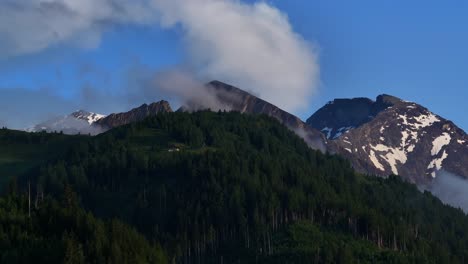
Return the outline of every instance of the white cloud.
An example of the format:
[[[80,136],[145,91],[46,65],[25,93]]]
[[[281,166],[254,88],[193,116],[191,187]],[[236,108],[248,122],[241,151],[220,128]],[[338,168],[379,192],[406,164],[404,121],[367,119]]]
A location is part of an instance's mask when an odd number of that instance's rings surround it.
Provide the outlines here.
[[[434,180],[428,188],[428,190],[436,196],[444,203],[452,206],[457,208],[461,208],[465,213],[468,213],[468,196],[466,192],[468,186],[468,182],[466,178],[442,170],[437,172],[437,175]]]
[[[164,26],[181,25],[186,34],[185,39],[190,56],[191,65],[199,74],[209,79],[218,79],[251,91],[259,95],[263,98],[289,111],[296,111],[306,107],[317,86],[319,70],[317,52],[302,37],[293,31],[286,15],[279,10],[263,2],[252,4],[246,4],[238,1],[216,0],[173,0],[169,1],[155,0],[156,8],[162,12]]]
[[[181,26],[188,55],[187,62],[189,68],[199,77],[204,80],[216,79],[227,82],[249,91],[289,111],[297,111],[306,107],[317,86],[319,70],[317,51],[293,30],[286,15],[276,8],[264,2],[249,4],[235,0],[53,0],[3,0],[0,4],[0,58],[34,53],[64,43],[89,48],[97,46],[104,31],[117,24],[153,25],[169,28]]]
[[[145,24],[155,23],[157,18],[154,11],[150,7],[150,2],[145,0],[40,0],[3,0],[0,4],[0,58],[37,52],[55,45],[65,42],[73,43],[83,47],[94,47],[99,43],[102,32],[108,27],[120,23]]]

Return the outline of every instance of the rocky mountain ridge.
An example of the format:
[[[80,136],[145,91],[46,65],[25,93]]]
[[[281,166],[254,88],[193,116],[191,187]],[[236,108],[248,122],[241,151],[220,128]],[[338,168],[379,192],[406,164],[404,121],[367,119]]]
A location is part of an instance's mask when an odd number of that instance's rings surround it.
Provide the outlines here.
[[[392,96],[380,95],[375,102],[369,99],[358,98],[354,99],[340,99],[326,105],[320,109],[308,119],[307,123],[321,131],[329,138],[328,145],[328,151],[342,155],[349,159],[357,170],[362,172],[385,176],[392,174],[400,175],[412,182],[422,184],[426,183],[436,176],[438,172],[444,170],[463,177],[468,177],[468,138],[465,132],[450,121],[443,118],[431,112],[426,108],[413,102],[408,102]],[[347,119],[342,116],[354,117]]]
[[[62,132],[66,134],[89,134],[94,135],[102,133],[110,129],[127,124],[140,121],[150,116],[156,115],[161,112],[172,112],[172,109],[167,101],[161,101],[149,104],[144,104],[127,112],[117,113],[113,113],[108,116],[80,110],[72,113],[68,115],[56,118],[41,123],[26,131],[35,132],[45,131],[50,132]]]
[[[203,109],[237,111],[250,114],[265,114],[275,118],[302,137],[312,148],[339,154],[350,160],[356,170],[365,173],[387,176],[391,174],[398,174],[412,182],[420,184],[427,184],[443,170],[468,178],[468,142],[468,138],[465,132],[450,121],[430,112],[427,108],[412,102],[405,101],[393,96],[383,94],[378,96],[375,101],[367,98],[336,99],[325,105],[304,122],[299,118],[243,90],[219,81],[212,81],[206,85],[206,92],[215,98],[216,103],[210,102],[210,106],[198,101],[189,101],[177,111],[193,111]],[[160,101],[148,105],[144,104],[127,112],[112,114],[105,116],[84,111],[78,111],[67,116],[41,123],[30,131],[62,131],[69,134],[98,134],[115,127],[138,121],[161,112],[172,112],[172,108],[167,101]]]
[[[149,104],[144,104],[127,112],[118,113],[114,113],[109,115],[104,118],[98,120],[92,125],[99,126],[105,130],[131,123],[141,121],[146,118],[157,114],[161,112],[171,112],[173,111],[170,105],[167,101],[161,100],[161,101]]]
[[[326,138],[317,130],[309,126],[296,116],[285,111],[276,106],[234,86],[218,81],[213,81],[207,84],[207,88],[210,93],[215,95],[220,106],[227,110],[238,111],[242,113],[255,114],[264,114],[275,118],[291,130],[295,132],[302,137],[311,148],[320,150],[325,153],[326,149]]]

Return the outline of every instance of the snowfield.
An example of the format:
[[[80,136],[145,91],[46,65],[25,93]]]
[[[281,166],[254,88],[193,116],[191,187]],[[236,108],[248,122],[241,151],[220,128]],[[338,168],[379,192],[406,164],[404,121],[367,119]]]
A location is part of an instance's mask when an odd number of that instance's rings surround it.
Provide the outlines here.
[[[438,154],[444,146],[448,145],[450,143],[451,139],[450,135],[448,133],[444,132],[442,135],[434,139],[433,143],[432,144],[433,146],[431,151],[431,155],[434,156]]]

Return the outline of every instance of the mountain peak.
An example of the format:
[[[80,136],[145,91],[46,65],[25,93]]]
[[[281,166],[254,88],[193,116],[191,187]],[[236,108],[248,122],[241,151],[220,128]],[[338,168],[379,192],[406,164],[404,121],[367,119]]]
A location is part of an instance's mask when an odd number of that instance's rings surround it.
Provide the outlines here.
[[[403,100],[397,97],[391,95],[385,94],[380,94],[382,95],[378,95],[376,99],[376,103],[379,104],[389,105],[389,106],[398,104],[404,102]]]
[[[315,149],[319,149],[325,152],[325,140],[322,134],[315,129],[308,126],[301,120],[297,117],[262,99],[244,90],[217,80],[213,80],[206,85],[208,91],[215,96],[218,105],[221,109],[237,111],[242,113],[255,114],[264,114],[276,119],[287,127],[301,136],[307,142],[309,146]],[[190,102],[185,106],[181,107],[180,111],[207,108],[206,105],[199,106],[196,102]]]
[[[95,113],[86,111],[87,110],[78,110],[69,115],[77,119],[87,121],[90,125],[99,120],[107,116],[104,115]]]
[[[365,98],[343,99],[337,99],[325,105],[315,113],[307,120],[307,124],[321,131],[330,140],[328,146],[330,152],[340,154],[348,158],[352,163],[355,169],[362,172],[385,176],[392,174],[398,174],[412,182],[423,183],[430,181],[443,169],[452,173],[468,178],[468,169],[460,164],[468,163],[468,141],[467,136],[463,130],[455,126],[452,122],[434,114],[424,107],[418,104],[406,101],[394,96],[384,94],[377,96],[376,101]]]
[[[27,130],[28,131],[32,132],[49,131],[47,132],[61,131],[66,134],[90,134],[94,135],[103,132],[95,127],[91,126],[96,122],[106,117],[105,115],[89,112],[85,110],[78,110],[68,115],[61,116],[44,121]]]
[[[101,126],[106,129],[114,128],[115,127],[120,126],[134,122],[140,121],[150,116],[152,116],[162,112],[173,112],[173,111],[168,101],[162,100],[160,101],[149,104],[144,104],[127,112],[110,114],[110,115],[97,121],[96,124]]]
[[[376,116],[380,112],[392,105],[390,102],[396,102],[396,97],[385,95],[379,95],[376,102],[368,98],[361,97],[348,99],[336,99],[328,103],[306,120],[307,124],[323,132],[328,139],[335,139],[337,138],[351,129],[359,126],[367,122]]]

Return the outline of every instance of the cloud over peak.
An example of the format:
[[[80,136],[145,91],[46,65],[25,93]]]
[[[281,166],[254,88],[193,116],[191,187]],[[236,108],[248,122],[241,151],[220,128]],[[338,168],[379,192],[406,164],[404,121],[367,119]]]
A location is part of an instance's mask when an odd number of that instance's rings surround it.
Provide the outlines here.
[[[186,58],[180,67],[187,69],[195,76],[202,81],[217,79],[230,83],[257,95],[288,111],[298,111],[306,107],[316,91],[319,76],[318,55],[315,48],[294,31],[285,13],[273,6],[265,2],[248,3],[236,0],[54,0],[5,0],[0,2],[0,59],[30,54],[59,46],[65,47],[70,45],[87,48],[97,48],[103,33],[116,25],[140,25],[161,27],[169,30],[177,26],[181,31],[186,53]]]
[[[171,1],[155,1],[157,8],[162,14],[162,20],[167,27],[179,23],[185,31],[185,39],[190,57],[191,66],[202,76],[208,79],[219,79],[249,90],[287,110],[294,111],[306,107],[317,86],[319,70],[318,63],[318,57],[312,46],[305,41],[301,36],[293,31],[286,15],[279,10],[263,2],[252,4],[245,4],[238,1],[214,0],[186,1],[180,0]]]

